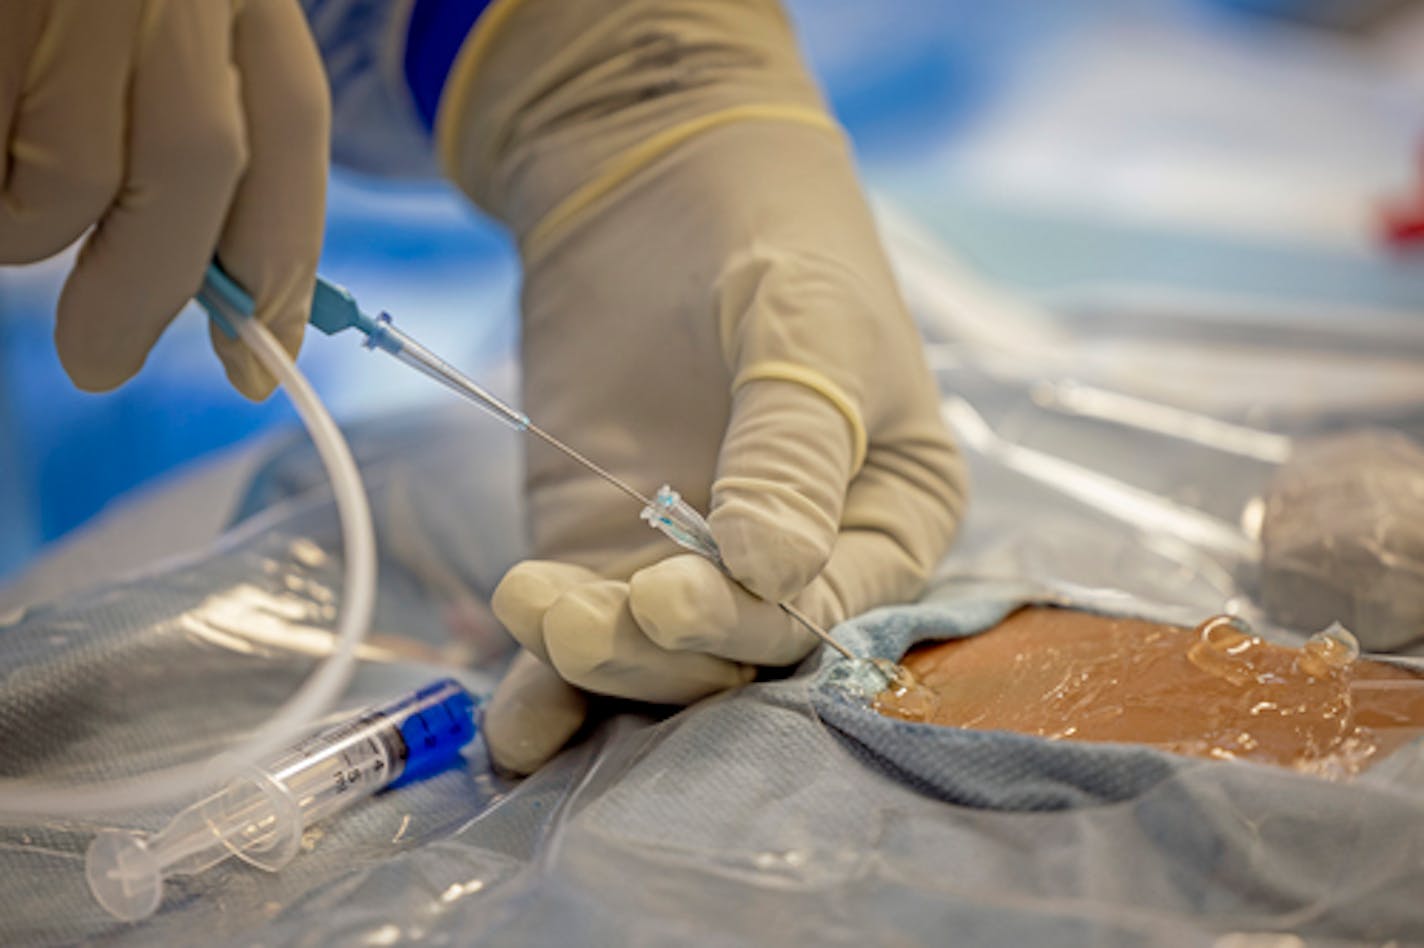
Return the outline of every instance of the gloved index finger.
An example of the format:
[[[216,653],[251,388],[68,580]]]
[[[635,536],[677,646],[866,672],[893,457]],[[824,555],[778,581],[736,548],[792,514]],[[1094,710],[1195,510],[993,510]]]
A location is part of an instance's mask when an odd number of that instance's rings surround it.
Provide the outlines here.
[[[496,587],[491,604],[493,611],[509,632],[527,650],[542,660],[548,661],[549,655],[544,639],[544,617],[564,593],[581,585],[600,581],[602,577],[587,568],[574,564],[534,560],[525,560],[511,568]]]
[[[817,645],[817,638],[774,604],[753,596],[723,575],[712,562],[691,555],[667,558],[631,576],[629,606],[641,630],[655,643],[666,650],[699,652],[734,661],[781,667],[799,660]],[[817,600],[815,620],[839,619]]]
[[[818,574],[827,561],[838,532],[847,487],[853,471],[855,438],[843,415],[830,402],[811,389],[790,381],[759,379],[740,386],[733,395],[732,415],[720,450],[709,524],[730,574],[756,595],[774,603],[795,595]]]
[[[249,159],[222,230],[218,252],[227,270],[256,300],[255,318],[269,327],[289,354],[295,357],[303,339],[323,236],[330,115],[327,88],[317,50],[296,0],[247,0],[233,26],[233,58],[237,68]],[[276,383],[246,346],[215,331],[212,340],[234,386],[251,398],[265,397]]]
[[[749,247],[732,254],[719,278],[719,328],[723,350],[733,376],[731,415],[719,455],[709,520],[731,574],[752,592],[773,602],[791,598],[817,575],[826,562],[839,529],[846,491],[868,450],[867,404],[877,404],[878,395],[867,367],[895,354],[886,344],[879,312],[896,302],[877,279],[854,269],[848,261],[863,259],[873,263],[873,247],[857,225],[823,208],[808,214],[798,201],[793,209],[770,205],[767,232],[739,236]]]
[[[96,391],[115,387],[137,372],[160,334],[194,294],[216,246],[218,234],[246,160],[244,131],[230,59],[230,12],[228,3],[156,3],[145,6],[130,90],[131,111],[125,177],[120,195],[87,240],[60,298],[55,341],[65,369],[80,387]]]

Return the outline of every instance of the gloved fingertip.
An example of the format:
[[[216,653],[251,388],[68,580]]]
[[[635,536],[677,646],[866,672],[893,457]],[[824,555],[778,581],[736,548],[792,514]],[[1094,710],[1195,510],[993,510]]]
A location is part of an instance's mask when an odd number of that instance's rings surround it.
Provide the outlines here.
[[[142,364],[133,367],[102,361],[97,362],[77,357],[73,353],[66,355],[63,349],[57,348],[61,364],[66,374],[76,388],[87,393],[102,393],[114,390],[136,375]]]
[[[303,343],[309,313],[305,308],[284,314],[280,317],[265,322],[284,350],[293,361],[297,359]]]
[[[663,560],[636,573],[629,579],[629,606],[637,623],[647,637],[661,647],[668,650],[718,652],[717,646],[737,624],[738,614],[731,585],[715,565],[700,556],[684,555]]]
[[[686,704],[746,682],[745,669],[734,663],[697,651],[672,651],[657,646],[638,625],[629,606],[629,584],[608,580],[596,583],[585,583],[561,596],[544,617],[543,634],[551,665],[566,681],[594,693],[661,704]]]
[[[225,368],[228,379],[235,389],[246,398],[254,402],[263,402],[277,389],[278,381],[254,356],[249,355],[226,362]]]
[[[541,707],[526,703],[516,706],[506,705],[497,710],[492,707],[485,717],[485,737],[492,761],[500,770],[519,776],[526,776],[536,771],[555,755],[581,727],[586,716],[585,704],[581,698],[577,706],[558,704]],[[573,689],[569,689],[572,694],[579,694]]]
[[[707,520],[730,574],[758,597],[775,603],[796,595],[819,574],[829,560],[839,528],[820,508],[787,489],[770,484],[759,490],[741,488],[718,491],[714,510]]]
[[[580,584],[597,580],[599,576],[588,569],[574,565],[547,561],[524,561],[511,568],[497,585],[491,600],[491,610],[512,635],[535,654],[546,660],[548,656],[544,641],[543,624],[546,613],[566,590]]]
[[[587,698],[565,682],[550,668],[529,652],[518,655],[498,686],[485,710],[483,733],[493,761],[501,769],[521,776],[533,773],[562,748],[583,723],[587,712]]]
[[[668,559],[638,572],[630,580],[630,610],[646,636],[664,649],[710,654],[731,661],[759,665],[782,666],[799,660],[815,647],[817,639],[774,604],[752,596],[701,557],[689,556]],[[800,604],[818,623],[835,614],[826,608],[822,592],[810,597],[803,593]]]
[[[135,345],[133,340],[115,340],[85,314],[77,312],[67,288],[61,299],[53,338],[57,355],[66,374],[78,389],[93,393],[106,392],[117,388],[137,374],[146,362],[148,347]]]
[[[606,580],[580,584],[559,596],[543,615],[542,632],[550,663],[564,679],[594,689],[609,665],[623,665],[617,644],[619,621],[626,621],[627,587],[622,583]]]
[[[216,323],[209,321],[209,336],[212,347],[223,367],[226,377],[233,388],[246,398],[255,402],[261,402],[270,396],[277,386],[277,380],[261,363],[255,354],[239,339],[229,338],[217,327]]]

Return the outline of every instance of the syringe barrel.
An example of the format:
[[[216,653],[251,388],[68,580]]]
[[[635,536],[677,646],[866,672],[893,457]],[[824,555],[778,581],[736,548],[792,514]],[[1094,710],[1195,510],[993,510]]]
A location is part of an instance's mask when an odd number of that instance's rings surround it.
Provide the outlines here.
[[[114,829],[101,832],[89,849],[86,871],[95,898],[117,917],[136,920],[152,912],[160,902],[163,877],[199,873],[233,855],[269,872],[282,868],[298,851],[304,828],[387,786],[413,782],[451,767],[478,731],[475,700],[454,679],[444,679],[385,705],[374,707],[317,733],[235,779],[216,792],[182,811],[160,832],[148,838]]]
[[[305,827],[389,785],[409,783],[445,769],[458,759],[460,750],[476,736],[475,701],[454,679],[444,679],[385,705],[369,709],[356,717],[318,732],[259,768],[295,802]]]
[[[261,765],[258,771],[295,805],[302,825],[307,826],[385,787],[404,769],[406,752],[397,728],[377,710],[371,710],[353,719],[316,733]]]

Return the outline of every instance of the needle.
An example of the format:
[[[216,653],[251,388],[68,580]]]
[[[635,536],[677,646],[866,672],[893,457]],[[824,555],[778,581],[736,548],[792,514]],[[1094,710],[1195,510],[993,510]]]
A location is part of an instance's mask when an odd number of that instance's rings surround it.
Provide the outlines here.
[[[624,493],[644,507],[654,507],[653,501],[619,478],[574,449],[536,425],[530,422],[525,430],[561,452]]]
[[[726,573],[726,567],[704,518],[666,487],[653,500],[531,421],[527,415],[510,406],[395,327],[386,313],[374,318],[362,312],[350,292],[318,278],[309,322],[328,335],[354,328],[366,337],[366,347],[380,350],[457,392],[519,431],[532,434],[640,504],[649,523],[686,548],[707,557]],[[226,325],[223,319],[224,303],[241,291],[216,264],[210,267],[198,299],[222,327]],[[805,613],[788,603],[780,602],[783,611],[850,661],[861,661]],[[897,676],[879,664],[871,663],[893,686]]]

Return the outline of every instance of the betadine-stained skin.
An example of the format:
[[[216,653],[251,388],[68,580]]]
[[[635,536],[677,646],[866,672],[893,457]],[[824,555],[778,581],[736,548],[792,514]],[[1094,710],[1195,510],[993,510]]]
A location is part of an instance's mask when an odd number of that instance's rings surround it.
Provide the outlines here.
[[[1372,765],[1420,733],[1424,725],[1424,679],[1402,668],[1357,658],[1348,636],[1318,636],[1299,650],[1267,642],[1225,617],[1209,619],[1196,629],[1051,607],[1026,607],[981,635],[957,641],[924,644],[912,650],[903,661],[918,683],[881,693],[875,709],[884,715],[960,728],[1013,731],[1058,740],[1140,743],[1178,754],[1269,763],[1328,777],[1347,777]]]

